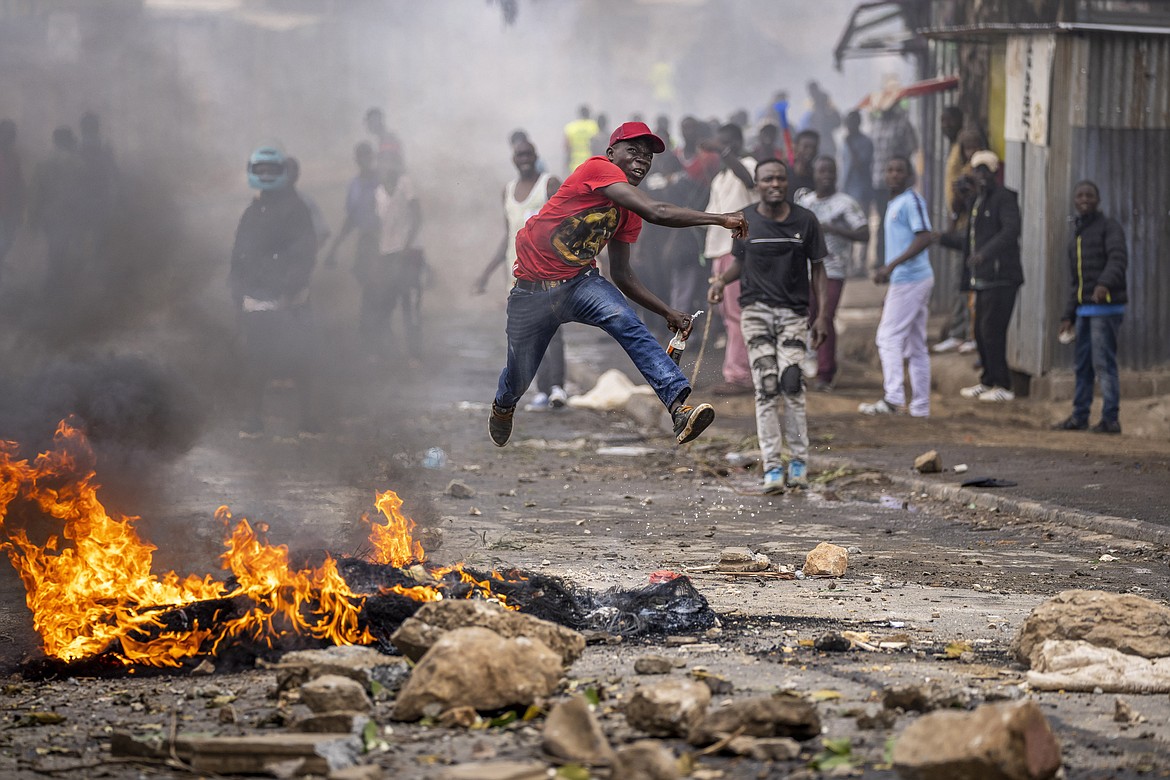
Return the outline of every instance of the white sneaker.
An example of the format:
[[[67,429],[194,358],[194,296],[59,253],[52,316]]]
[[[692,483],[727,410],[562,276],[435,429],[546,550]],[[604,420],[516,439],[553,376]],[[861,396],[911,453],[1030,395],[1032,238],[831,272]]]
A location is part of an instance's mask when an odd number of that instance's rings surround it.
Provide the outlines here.
[[[953,337],[949,337],[938,343],[932,347],[931,351],[935,353],[943,353],[958,349],[964,342],[960,339]]]
[[[890,404],[883,399],[873,403],[863,403],[859,405],[858,410],[861,414],[872,416],[900,414],[902,411],[900,408]]]
[[[967,398],[971,399],[978,398],[987,392],[993,389],[980,383],[974,385],[962,388],[960,394],[963,398]]]
[[[1015,393],[1009,389],[998,387],[994,387],[983,393],[979,396],[979,400],[985,402],[1003,402],[1015,400]]]
[[[818,371],[817,360],[817,353],[811,350],[806,352],[804,359],[801,362],[802,373],[805,379],[814,379],[817,375]]]
[[[977,342],[973,340],[969,340],[961,343],[958,347],[957,351],[961,354],[965,354],[977,351]]]
[[[548,406],[554,409],[559,409],[564,407],[568,399],[568,394],[560,385],[554,385],[548,395],[547,400]]]
[[[525,411],[542,411],[548,409],[550,402],[550,396],[542,392],[538,392],[533,398],[532,401],[525,405]]]

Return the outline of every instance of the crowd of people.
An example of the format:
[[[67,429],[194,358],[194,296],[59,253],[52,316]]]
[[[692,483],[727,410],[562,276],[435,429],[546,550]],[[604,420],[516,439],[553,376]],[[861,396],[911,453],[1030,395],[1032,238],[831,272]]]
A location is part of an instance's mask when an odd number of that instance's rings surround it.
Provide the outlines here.
[[[873,110],[868,136],[858,110],[842,115],[817,83],[808,84],[809,108],[795,128],[789,124],[787,96],[781,92],[753,124],[744,110],[724,122],[684,116],[675,142],[668,116],[657,117],[653,131],[637,116],[605,138],[605,120],[584,105],[564,128],[565,181],[551,175],[522,130],[511,138],[518,177],[503,189],[506,237],[475,285],[481,293],[497,267],[510,268],[507,360],[489,418],[490,436],[503,447],[511,434],[515,409],[535,375],[539,388],[530,410],[564,405],[564,348],[559,326],[577,321],[603,328],[621,344],[674,417],[679,443],[695,438],[715,417],[709,404],[687,402],[692,388],[659,346],[664,331],[690,333],[692,311],[706,302],[718,307],[723,327],[722,382],[709,390],[716,395],[754,395],[766,492],[807,485],[806,386],[831,393],[838,373],[835,319],[847,278],[864,275],[887,288],[876,338],[883,377],[881,398],[858,406],[863,415],[930,416],[931,352],[926,331],[935,276],[929,252],[935,244],[958,253],[960,295],[934,351],[977,352],[978,381],[962,389],[960,396],[991,404],[1016,399],[1007,356],[1007,334],[1019,288],[1024,283],[1020,253],[1021,220],[1017,194],[1003,185],[1003,165],[978,128],[966,126],[961,110],[951,105],[941,113],[940,131],[951,145],[944,172],[950,211],[934,220],[917,184],[918,135],[900,101]],[[1081,182],[1074,196],[1077,215],[1069,255],[1074,289],[1061,326],[1062,339],[1077,341],[1075,410],[1057,429],[1086,429],[1095,378],[1100,380],[1105,403],[1095,432],[1118,433],[1117,331],[1124,313],[1126,246],[1119,224],[1097,212],[1099,195],[1093,182]],[[871,216],[878,224],[873,268],[867,267]],[[615,289],[597,271],[605,248]],[[937,262],[957,262],[943,252]]]
[[[935,276],[928,251],[937,243],[958,255],[940,254],[935,262],[961,262],[959,299],[932,351],[977,352],[980,375],[960,395],[992,404],[1015,400],[1006,334],[1023,277],[1020,253],[1021,217],[1017,194],[1003,185],[1003,163],[956,106],[942,110],[939,130],[951,145],[944,172],[950,212],[934,219],[916,184],[917,133],[899,101],[873,108],[868,135],[858,110],[842,114],[819,84],[810,82],[807,112],[790,124],[788,95],[780,93],[754,118],[740,110],[724,121],[683,116],[675,141],[669,116],[657,116],[653,129],[637,116],[609,131],[607,118],[584,105],[564,128],[564,172],[555,174],[523,129],[508,138],[516,176],[501,188],[504,235],[472,287],[482,294],[498,272],[508,279],[507,355],[489,417],[489,436],[501,447],[510,439],[516,407],[536,380],[527,410],[559,409],[568,402],[562,325],[575,322],[602,328],[622,346],[671,414],[678,443],[695,439],[714,419],[714,407],[691,397],[691,384],[661,346],[667,332],[690,335],[695,310],[714,305],[720,314],[721,382],[708,390],[717,396],[753,395],[767,492],[807,485],[806,387],[831,393],[839,375],[835,319],[847,280],[862,275],[887,288],[876,339],[883,375],[882,397],[859,407],[861,414],[930,416],[931,363],[926,326]],[[298,161],[277,145],[258,146],[247,161],[247,182],[258,193],[239,219],[228,276],[245,358],[243,437],[263,434],[265,393],[273,379],[290,379],[298,392],[301,435],[314,436],[322,429],[303,355],[316,341],[308,289],[319,252],[329,268],[352,237],[352,268],[362,290],[356,331],[366,360],[382,365],[393,353],[391,321],[397,311],[407,362],[421,357],[419,316],[427,263],[421,246],[422,208],[398,138],[375,107],[364,116],[368,137],[353,148],[355,172],[345,191],[343,225],[332,235],[315,201],[297,190]],[[119,172],[95,114],[86,113],[77,125],[54,130],[51,153],[36,165],[26,188],[12,121],[0,121],[0,270],[19,230],[26,225],[44,234],[47,251],[44,284],[52,289],[94,264],[85,257],[101,251],[119,200]],[[1085,430],[1096,380],[1105,403],[1094,432],[1118,433],[1117,333],[1126,308],[1126,241],[1120,225],[1100,212],[1097,185],[1084,180],[1073,193],[1076,216],[1068,252],[1072,283],[1060,338],[1077,343],[1075,408],[1058,429]],[[871,218],[878,227],[871,253]]]

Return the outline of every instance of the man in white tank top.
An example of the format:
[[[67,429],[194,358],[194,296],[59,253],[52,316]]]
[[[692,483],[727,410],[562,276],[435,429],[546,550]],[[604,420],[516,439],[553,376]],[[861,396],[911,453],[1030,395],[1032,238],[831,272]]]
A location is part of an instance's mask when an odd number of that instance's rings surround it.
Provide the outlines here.
[[[512,270],[516,260],[515,236],[529,218],[538,212],[562,183],[557,177],[538,171],[538,157],[534,144],[523,139],[513,145],[513,162],[519,175],[504,187],[503,202],[506,221],[505,236],[498,250],[477,279],[473,289],[474,294],[483,294],[495,269],[501,266],[505,269],[508,289],[515,283]],[[542,360],[536,378],[538,392],[529,406],[530,409],[559,408],[564,406],[568,396],[564,389],[565,365],[563,339],[559,329],[548,347]]]

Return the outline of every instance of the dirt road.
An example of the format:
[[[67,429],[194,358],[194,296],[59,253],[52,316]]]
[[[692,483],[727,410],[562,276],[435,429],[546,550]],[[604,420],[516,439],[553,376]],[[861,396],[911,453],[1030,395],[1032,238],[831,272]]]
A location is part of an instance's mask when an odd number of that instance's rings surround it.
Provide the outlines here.
[[[485,419],[502,348],[494,310],[470,314],[469,330],[432,342],[434,360],[423,369],[355,382],[351,410],[322,442],[239,441],[226,423],[167,471],[164,483],[121,510],[143,515],[143,534],[160,544],[156,565],[186,571],[214,570],[220,543],[215,506],[271,524],[270,537],[304,551],[359,552],[375,490],[392,488],[405,498],[407,512],[443,537],[432,559],[537,570],[597,589],[641,586],[655,570],[687,571],[720,617],[722,627],[690,644],[632,641],[592,644],[569,672],[572,685],[599,689],[605,727],[619,740],[636,738],[617,712],[638,681],[632,661],[647,652],[668,655],[683,669],[703,668],[731,681],[731,698],[788,689],[818,698],[828,737],[849,739],[856,776],[890,779],[886,743],[916,717],[901,715],[892,728],[860,730],[854,716],[890,686],[934,680],[966,691],[974,703],[1034,695],[1061,741],[1068,778],[1170,776],[1170,705],[1165,696],[1125,697],[1147,720],[1134,726],[1114,722],[1115,695],[1021,692],[1024,669],[1006,657],[1007,644],[1031,608],[1066,587],[1132,592],[1163,602],[1170,598],[1165,548],[926,498],[891,483],[878,469],[843,469],[828,473],[813,465],[813,489],[770,498],[758,493],[758,474],[727,466],[726,453],[745,449],[746,417],[726,404],[718,428],[681,450],[659,431],[648,434],[622,415],[580,411],[518,414],[515,440],[502,450],[487,441]],[[30,681],[13,671],[1,691],[9,727],[0,732],[0,776],[180,777],[176,769],[111,760],[106,746],[113,730],[141,734],[173,727],[183,732],[251,733],[283,723],[272,672],[249,670],[231,674]],[[385,736],[390,750],[370,757],[396,778],[436,778],[444,765],[487,757],[532,758],[539,754],[538,722],[476,732],[397,724]],[[778,564],[799,567],[807,551],[824,540],[855,549],[844,578],[792,580],[732,577],[704,572],[726,547],[751,547]],[[856,420],[842,412],[813,433],[820,450],[900,464],[928,438],[908,427]],[[0,578],[4,667],[35,656],[34,638],[15,578],[7,570]],[[728,778],[781,778],[802,767],[823,748],[811,742],[800,760],[770,764],[741,758],[702,757],[699,766]],[[891,650],[826,653],[808,645],[830,629],[866,632],[874,645],[892,641]],[[574,334],[569,354],[589,357],[606,350],[591,334]],[[929,429],[932,436],[955,436],[975,422],[958,418]],[[424,451],[439,446],[448,457],[441,470],[422,467]],[[940,658],[951,643],[968,642],[972,652],[963,661]],[[42,726],[23,717],[36,710],[58,713],[65,721]],[[445,488],[455,478],[475,491],[471,498],[453,498]],[[387,726],[392,700],[380,699],[374,718]],[[829,401],[813,399],[813,415],[825,418]]]

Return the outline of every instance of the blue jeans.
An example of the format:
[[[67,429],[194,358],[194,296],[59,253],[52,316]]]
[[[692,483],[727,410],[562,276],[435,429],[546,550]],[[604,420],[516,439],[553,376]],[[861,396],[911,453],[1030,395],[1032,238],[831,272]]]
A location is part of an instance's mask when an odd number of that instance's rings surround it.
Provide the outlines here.
[[[619,290],[594,269],[552,289],[533,291],[514,287],[509,294],[507,309],[508,352],[506,365],[500,376],[495,402],[501,408],[513,408],[532,382],[547,347],[562,323],[577,322],[601,328],[619,343],[664,404],[668,406],[689,394],[690,387],[685,377],[635,313]]]
[[[1075,348],[1075,385],[1073,417],[1079,421],[1088,421],[1095,377],[1100,383],[1103,403],[1101,417],[1103,421],[1114,422],[1118,421],[1120,391],[1116,359],[1117,349],[1117,334],[1123,319],[1123,314],[1100,316],[1078,316],[1075,322],[1076,343]]]

